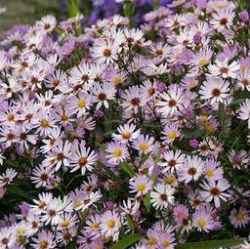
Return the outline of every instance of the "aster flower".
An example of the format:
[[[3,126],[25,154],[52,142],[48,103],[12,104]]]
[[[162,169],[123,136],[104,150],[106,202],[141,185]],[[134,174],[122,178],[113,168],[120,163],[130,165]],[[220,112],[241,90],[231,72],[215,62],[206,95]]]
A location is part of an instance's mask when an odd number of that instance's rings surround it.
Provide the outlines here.
[[[163,172],[170,172],[172,173],[179,169],[183,164],[185,160],[185,156],[182,154],[180,150],[173,151],[171,150],[167,150],[162,156],[163,160],[164,161],[157,164],[163,168]]]
[[[157,209],[161,209],[166,208],[170,205],[173,205],[174,201],[174,196],[173,198],[174,190],[174,189],[168,185],[160,184],[159,184],[155,186],[153,192],[152,190],[150,194],[151,200],[152,205]]]
[[[201,87],[199,92],[201,96],[201,99],[208,100],[209,100],[211,104],[222,102],[228,97],[229,97],[229,83],[217,78],[209,78]]]
[[[202,175],[203,171],[204,163],[201,158],[200,158],[197,156],[192,156],[194,157],[188,156],[187,155],[186,159],[183,164],[181,168],[180,166],[177,172],[180,181],[185,181],[183,182],[188,183],[191,181],[197,181],[200,176]]]
[[[158,96],[161,98],[157,104],[158,108],[158,112],[164,116],[162,117],[166,117],[166,118],[170,116],[179,114],[179,111],[182,110],[182,105],[184,100],[184,96],[182,90],[178,89],[180,88],[175,89],[172,88],[167,90],[169,91],[167,92],[162,93]]]
[[[46,249],[50,249],[55,248],[56,244],[54,236],[52,232],[44,230],[43,230],[38,233],[38,237],[33,239],[33,243],[31,244],[32,248]]]
[[[122,161],[126,159],[128,156],[128,151],[126,145],[123,144],[118,142],[112,142],[108,144],[106,149],[107,155],[108,156],[106,156],[109,163],[113,164],[117,164]]]
[[[100,230],[103,235],[107,237],[112,237],[112,240],[115,241],[117,240],[119,235],[119,231],[121,224],[120,217],[118,213],[114,211],[114,212],[108,210],[102,215],[101,220],[100,226]]]
[[[83,175],[84,175],[86,171],[86,170],[91,172],[92,171],[96,161],[96,156],[95,152],[86,147],[86,143],[83,141],[79,142],[81,143],[74,143],[71,149],[72,153],[69,162],[69,167],[72,168],[71,172],[73,172],[79,169],[81,169],[82,176]]]
[[[203,231],[207,232],[213,228],[213,220],[211,215],[204,207],[200,207],[193,215],[192,220],[193,225],[199,232]]]
[[[138,197],[147,194],[152,188],[152,181],[145,175],[137,175],[132,178],[131,178],[129,182],[130,192],[132,193],[136,193],[136,197]]]
[[[127,142],[135,140],[140,134],[140,130],[137,130],[135,125],[133,124],[123,124],[125,125],[121,125],[117,128],[118,134],[113,134],[112,137],[116,140],[122,143],[127,143]]]
[[[246,208],[240,207],[238,210],[234,208],[230,213],[229,219],[231,224],[236,228],[238,228],[245,227],[250,221],[250,214],[248,210]]]
[[[147,135],[145,136],[143,135],[139,135],[133,142],[133,147],[138,150],[140,154],[146,154],[152,151],[153,149],[154,142],[154,138]]]
[[[242,105],[240,107],[238,111],[238,117],[242,120],[247,120],[248,122],[248,127],[250,130],[250,112],[249,114],[250,106],[250,99],[246,99]]]
[[[201,192],[201,197],[207,202],[209,202],[214,201],[215,207],[218,208],[221,206],[220,200],[225,201],[227,200],[227,199],[230,195],[224,192],[230,188],[230,186],[227,180],[223,178],[217,181],[213,181],[205,182],[205,180],[201,186],[203,189]]]
[[[109,108],[109,102],[107,102],[115,99],[115,97],[116,91],[114,86],[111,84],[106,82],[102,84],[96,83],[91,90],[93,94],[95,104],[96,102],[97,104],[96,109],[100,109],[103,105],[105,108]]]

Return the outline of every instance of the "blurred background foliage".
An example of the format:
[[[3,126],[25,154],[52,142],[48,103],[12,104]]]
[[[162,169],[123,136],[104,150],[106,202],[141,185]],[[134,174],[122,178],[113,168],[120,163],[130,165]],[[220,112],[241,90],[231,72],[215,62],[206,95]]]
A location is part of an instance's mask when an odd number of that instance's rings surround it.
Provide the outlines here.
[[[0,32],[5,31],[10,28],[14,25],[19,24],[32,24],[37,19],[48,13],[52,13],[59,17],[61,13],[60,6],[60,0],[0,0],[0,6],[6,8],[6,12],[0,15]]]

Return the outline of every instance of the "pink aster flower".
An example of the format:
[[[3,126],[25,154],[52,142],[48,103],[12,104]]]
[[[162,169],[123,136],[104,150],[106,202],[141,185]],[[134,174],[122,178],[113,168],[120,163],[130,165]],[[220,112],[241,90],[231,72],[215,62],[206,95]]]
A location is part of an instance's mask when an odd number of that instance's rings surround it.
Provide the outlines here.
[[[205,180],[201,186],[203,189],[201,192],[201,196],[205,202],[210,202],[214,201],[215,206],[216,208],[220,208],[221,204],[221,200],[224,201],[226,201],[230,195],[224,192],[230,188],[230,186],[227,180],[223,178],[217,181],[213,181],[205,182]]]
[[[136,195],[136,197],[142,196],[148,193],[152,188],[152,182],[149,178],[148,176],[144,175],[140,175],[138,174],[129,180],[129,184],[130,190],[131,193],[135,193]]]

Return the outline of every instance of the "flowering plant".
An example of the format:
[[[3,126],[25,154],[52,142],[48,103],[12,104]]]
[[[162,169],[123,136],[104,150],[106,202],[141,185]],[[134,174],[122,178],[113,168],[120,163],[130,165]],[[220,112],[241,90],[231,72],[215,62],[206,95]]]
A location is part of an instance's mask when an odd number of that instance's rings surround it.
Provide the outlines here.
[[[107,19],[98,20],[94,25],[81,27],[82,16],[75,5],[71,5],[72,18],[58,23],[52,15],[47,15],[30,27],[24,27],[10,31],[1,42],[0,61],[0,164],[0,195],[1,199],[0,248],[37,248],[41,249],[62,248],[102,249],[107,248],[164,249],[213,248],[237,246],[247,249],[250,245],[247,239],[249,232],[250,213],[249,168],[250,92],[249,19],[247,7],[242,3],[225,0],[176,0],[164,7],[160,7],[145,14],[140,25],[134,28],[133,18],[136,8],[133,2],[125,1],[123,9],[126,16],[115,15]]]

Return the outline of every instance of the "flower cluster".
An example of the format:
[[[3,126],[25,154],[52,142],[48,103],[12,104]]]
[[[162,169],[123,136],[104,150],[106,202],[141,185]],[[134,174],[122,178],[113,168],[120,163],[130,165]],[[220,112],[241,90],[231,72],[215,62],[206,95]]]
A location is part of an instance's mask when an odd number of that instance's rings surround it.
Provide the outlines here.
[[[250,62],[249,19],[248,12],[229,0],[196,0],[188,1],[178,0],[144,15],[142,25],[132,29],[129,18],[116,15],[82,28],[81,23],[83,16],[79,15],[59,23],[50,15],[44,17],[32,26],[13,29],[1,40],[0,63],[0,193],[1,200],[0,249],[10,249],[37,248],[41,249],[64,248],[96,249],[109,248],[118,241],[129,236],[136,249],[173,249],[177,244],[190,241],[220,238],[247,237],[250,218],[249,166],[250,118]],[[247,240],[241,248],[250,248]]]

